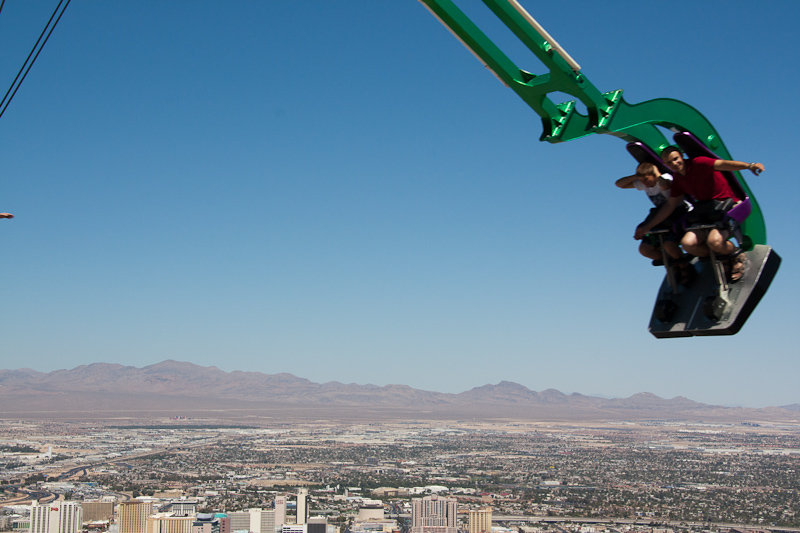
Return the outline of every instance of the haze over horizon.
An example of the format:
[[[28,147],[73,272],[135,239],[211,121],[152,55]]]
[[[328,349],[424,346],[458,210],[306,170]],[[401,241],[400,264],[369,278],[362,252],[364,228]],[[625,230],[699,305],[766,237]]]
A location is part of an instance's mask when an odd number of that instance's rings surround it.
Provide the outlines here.
[[[662,272],[637,255],[633,232],[649,206],[643,194],[613,187],[636,166],[619,139],[596,135],[559,145],[540,143],[540,118],[490,73],[417,2],[252,2],[192,4],[146,0],[132,4],[73,2],[0,122],[3,170],[0,182],[0,210],[17,216],[1,222],[3,304],[0,308],[0,366],[46,372],[101,361],[141,367],[171,358],[232,371],[286,372],[317,382],[404,384],[417,389],[456,393],[505,379],[534,390],[554,389],[624,398],[645,390],[663,398],[685,397],[706,404],[760,407],[799,403],[796,329],[800,243],[794,220],[800,183],[792,166],[800,104],[787,90],[800,80],[800,72],[787,66],[788,52],[800,46],[795,26],[800,3],[782,0],[757,8],[747,3],[678,1],[671,9],[694,14],[655,28],[664,7],[650,3],[621,4],[608,28],[608,6],[597,2],[522,3],[583,67],[583,72],[601,92],[622,88],[630,104],[665,96],[688,102],[711,120],[735,158],[767,165],[761,177],[746,176],[765,215],[770,243],[784,260],[772,286],[742,331],[733,337],[656,340],[646,330]],[[6,2],[0,17],[0,85],[9,85],[57,2]],[[494,21],[476,2],[463,2],[480,21]],[[531,72],[541,72],[539,63],[520,54]]]
[[[225,391],[219,399],[232,398],[251,401],[258,401],[274,394],[291,403],[307,396],[311,398],[330,385],[335,385],[334,389],[327,389],[326,395],[337,390],[348,402],[363,394],[372,395],[378,388],[389,395],[380,400],[384,405],[397,402],[397,407],[407,408],[415,402],[414,397],[396,396],[391,389],[398,387],[421,393],[424,402],[430,401],[428,393],[448,395],[479,394],[472,400],[503,399],[513,402],[555,404],[563,403],[566,409],[570,409],[570,398],[576,396],[601,400],[631,400],[625,406],[637,409],[653,409],[654,403],[660,408],[676,409],[672,414],[685,416],[690,413],[681,409],[697,406],[715,407],[683,396],[661,397],[643,389],[625,398],[575,391],[563,391],[550,387],[537,391],[510,380],[503,380],[497,383],[484,383],[463,391],[440,391],[433,389],[417,389],[402,383],[379,385],[372,383],[341,382],[337,380],[315,382],[303,376],[290,373],[271,374],[250,370],[225,371],[216,366],[202,366],[187,361],[165,360],[141,367],[116,363],[96,362],[71,368],[42,372],[30,368],[0,369],[0,391],[7,399],[18,393],[27,376],[35,375],[25,393],[40,391],[65,393],[69,392],[114,393],[129,397],[131,393],[148,393],[196,396],[196,390],[215,390],[220,387]],[[768,406],[800,411],[800,403],[778,406]],[[722,405],[719,407],[753,409],[745,405]],[[336,402],[336,392],[333,396],[326,396],[325,403]],[[573,407],[580,411],[584,406],[579,400]],[[214,394],[203,393],[204,398],[214,400]],[[603,408],[607,417],[609,405],[604,403]],[[376,407],[377,396],[369,401]]]

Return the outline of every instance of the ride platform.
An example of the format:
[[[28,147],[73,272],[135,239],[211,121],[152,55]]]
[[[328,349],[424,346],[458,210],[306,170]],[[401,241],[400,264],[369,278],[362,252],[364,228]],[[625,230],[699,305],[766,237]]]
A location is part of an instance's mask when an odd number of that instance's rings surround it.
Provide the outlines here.
[[[747,254],[748,260],[744,275],[735,283],[720,282],[720,262],[694,260],[692,264],[698,275],[688,287],[678,285],[667,274],[659,290],[648,330],[657,338],[724,335],[734,335],[740,330],[767,290],[778,270],[781,260],[780,256],[768,245],[756,245]]]

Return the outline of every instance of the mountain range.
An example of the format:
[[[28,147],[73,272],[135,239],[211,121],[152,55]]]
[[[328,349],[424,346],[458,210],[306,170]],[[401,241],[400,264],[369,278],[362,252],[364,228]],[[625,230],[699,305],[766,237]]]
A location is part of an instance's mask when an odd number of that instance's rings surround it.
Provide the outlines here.
[[[226,372],[216,368],[169,360],[140,368],[116,364],[98,363],[45,373],[29,369],[0,370],[0,418],[89,418],[178,416],[253,420],[257,418],[385,420],[418,419],[512,419],[528,421],[603,421],[665,419],[760,423],[781,421],[796,422],[800,417],[800,404],[760,409],[707,405],[682,397],[664,399],[649,393],[640,393],[627,398],[610,399],[573,393],[568,395],[553,389],[536,392],[516,383],[505,381],[456,394],[419,390],[403,385],[364,385],[335,382],[317,383],[287,373],[271,374],[238,371]]]

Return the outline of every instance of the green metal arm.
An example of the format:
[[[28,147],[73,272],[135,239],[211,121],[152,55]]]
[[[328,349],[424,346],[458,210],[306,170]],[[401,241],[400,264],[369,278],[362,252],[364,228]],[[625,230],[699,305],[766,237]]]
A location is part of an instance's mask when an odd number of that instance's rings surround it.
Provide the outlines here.
[[[519,68],[450,0],[419,0],[488,68],[507,86],[514,90],[541,118],[543,130],[540,140],[556,144],[596,133],[613,135],[629,142],[640,141],[658,153],[669,143],[658,127],[691,132],[723,159],[733,159],[710,121],[694,108],[678,100],[662,98],[631,105],[625,101],[620,90],[602,93],[581,73],[580,67],[515,0],[482,0],[486,5],[547,68],[549,72],[537,75]],[[762,212],[745,180],[737,171],[737,177],[751,200],[753,207],[752,213],[742,226],[743,233],[755,244],[766,244],[766,230]],[[586,107],[586,114],[578,112],[575,100],[555,104],[547,95],[557,92],[565,93],[574,97]]]

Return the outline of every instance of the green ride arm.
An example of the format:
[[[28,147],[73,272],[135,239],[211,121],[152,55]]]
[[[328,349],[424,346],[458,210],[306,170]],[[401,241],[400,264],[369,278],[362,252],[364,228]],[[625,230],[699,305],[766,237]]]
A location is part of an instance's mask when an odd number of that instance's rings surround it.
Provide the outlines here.
[[[696,109],[678,100],[666,98],[655,99],[636,104],[628,104],[624,99],[622,90],[601,93],[581,71],[580,67],[542,27],[514,0],[482,0],[485,4],[546,67],[548,72],[538,75],[521,69],[509,58],[450,0],[419,0],[505,85],[509,87],[541,117],[543,132],[539,140],[557,144],[593,134],[609,134],[629,142],[640,141],[657,153],[669,144],[659,127],[676,131],[687,131],[693,134],[722,159],[733,159],[712,124]],[[748,185],[739,172],[735,172],[752,203],[752,213],[742,226],[742,231],[753,244],[766,244],[766,230],[762,212]],[[549,97],[549,93],[564,93],[574,97],[586,107],[586,115],[578,111],[576,101],[569,101],[556,104]]]

